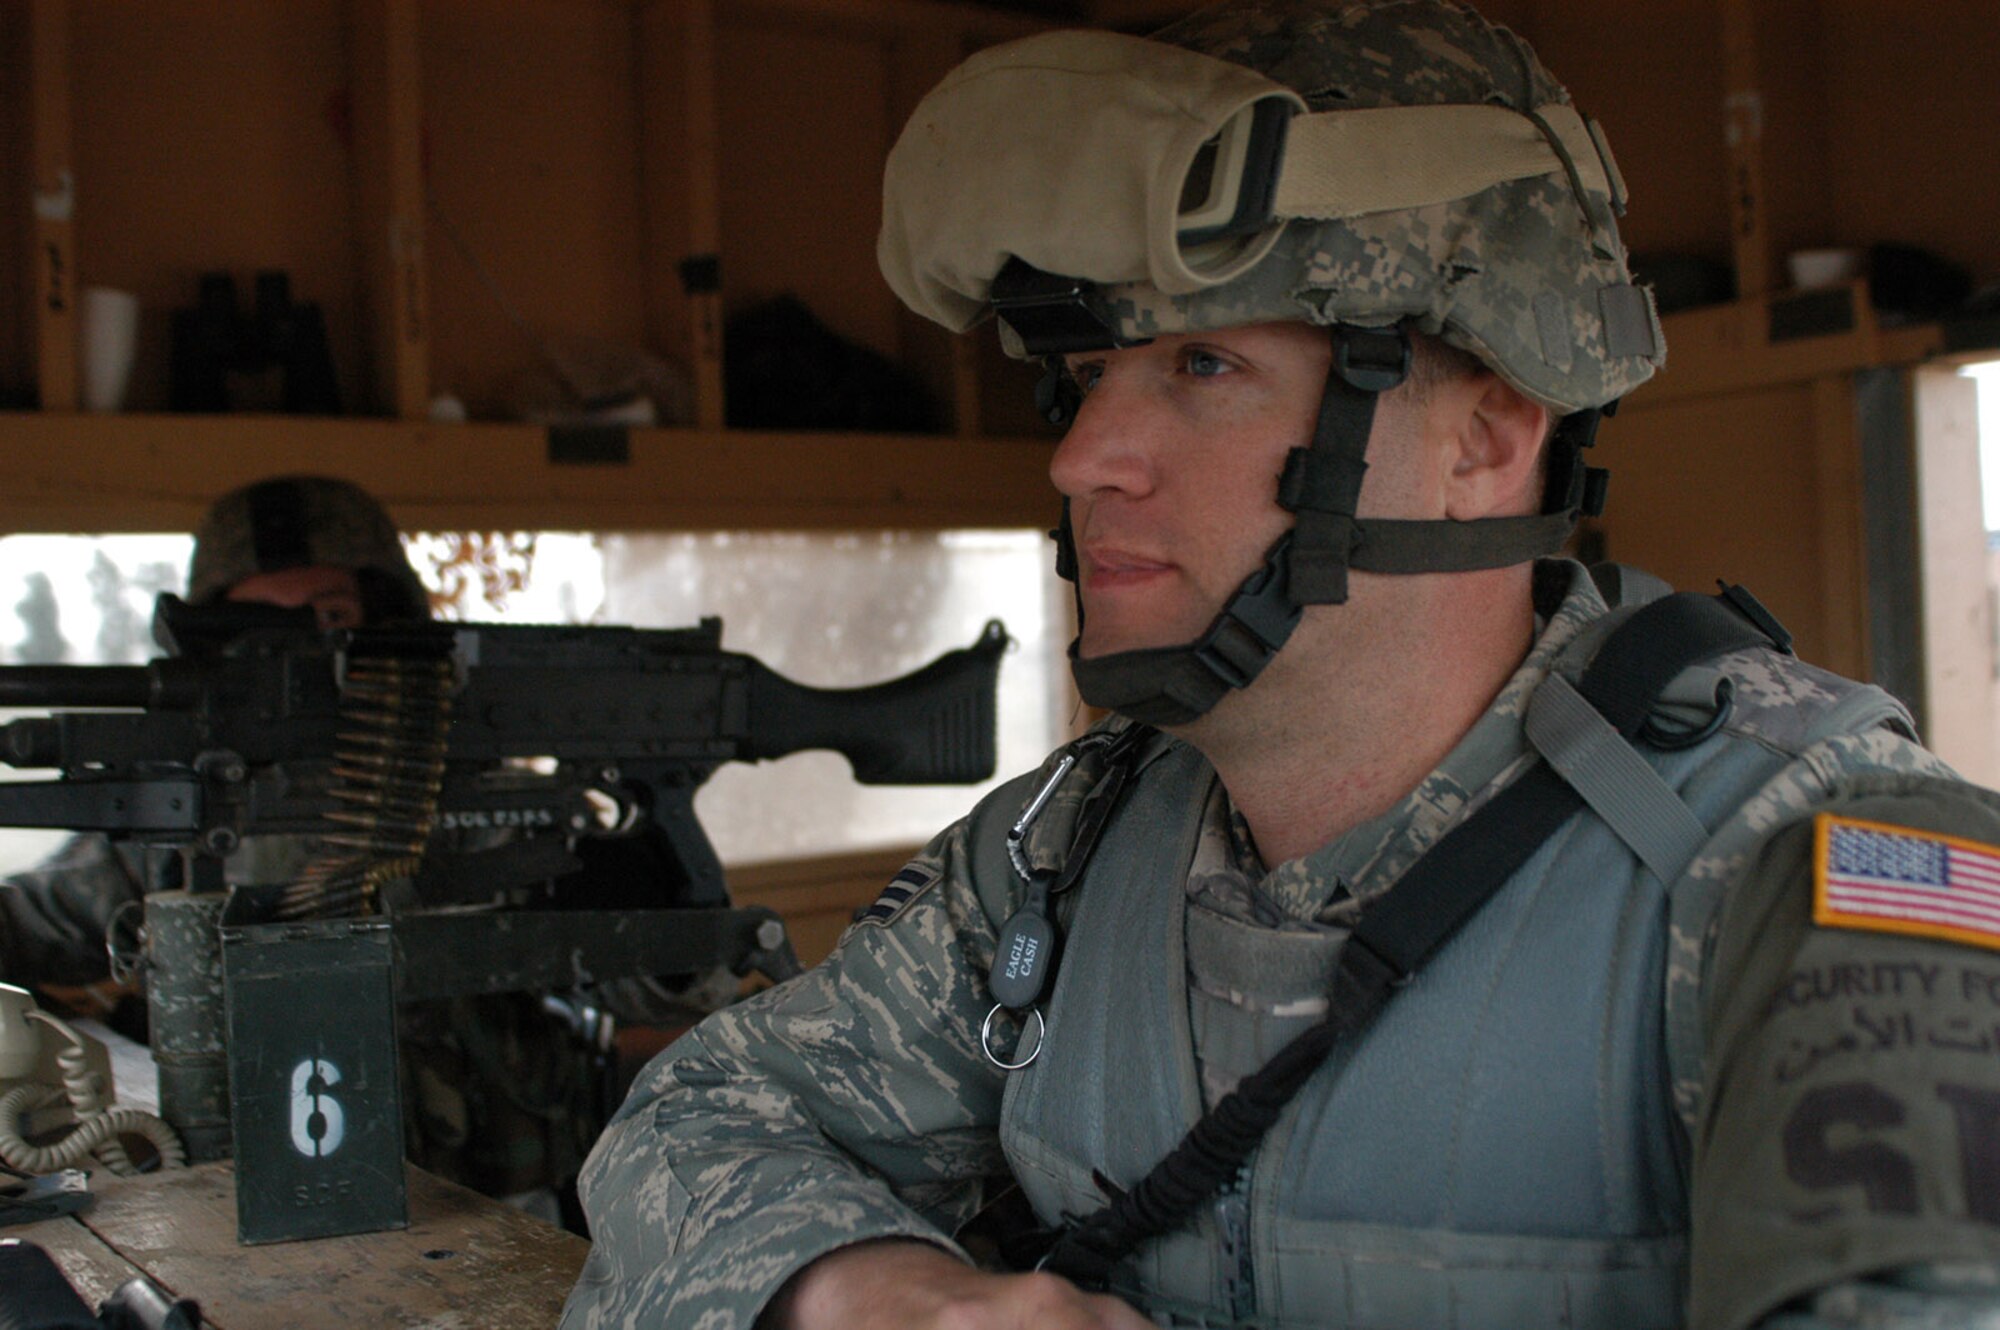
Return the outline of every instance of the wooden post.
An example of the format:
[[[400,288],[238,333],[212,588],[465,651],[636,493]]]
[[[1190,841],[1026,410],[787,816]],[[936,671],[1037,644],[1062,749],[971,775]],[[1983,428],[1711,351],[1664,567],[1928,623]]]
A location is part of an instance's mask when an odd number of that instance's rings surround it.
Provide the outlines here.
[[[1822,657],[1814,662],[1856,679],[1870,678],[1870,659],[1867,552],[1863,518],[1861,460],[1851,375],[1829,374],[1814,379],[1811,386],[1815,500],[1818,513],[1818,565],[1824,610]]]
[[[375,405],[398,419],[419,420],[427,417],[429,396],[428,273],[426,258],[426,186],[422,156],[422,111],[417,0],[355,0],[351,6],[354,152],[360,236]]]
[[[682,141],[686,173],[686,253],[682,256],[680,274],[690,326],[690,355],[697,428],[720,429],[725,423],[719,158],[717,144],[715,0],[677,0],[686,95],[682,121]]]
[[[899,357],[923,377],[927,384],[948,404],[954,434],[968,438],[981,433],[981,408],[978,346],[974,335],[948,333],[923,317],[898,306]],[[966,54],[966,34],[955,28],[928,28],[901,32],[892,39],[889,49],[890,69],[891,143],[884,145],[885,154],[920,101]],[[982,329],[978,336],[992,335]]]
[[[79,404],[74,226],[75,184],[72,157],[70,60],[70,6],[68,0],[32,0],[30,11],[30,120],[33,218],[32,287],[35,315],[34,342],[40,406],[45,411],[77,411]]]
[[[1753,0],[1721,0],[1721,33],[1725,88],[1724,112],[1729,173],[1729,193],[1733,256],[1739,297],[1761,296],[1772,289],[1771,245],[1763,164],[1763,100],[1757,57]]]

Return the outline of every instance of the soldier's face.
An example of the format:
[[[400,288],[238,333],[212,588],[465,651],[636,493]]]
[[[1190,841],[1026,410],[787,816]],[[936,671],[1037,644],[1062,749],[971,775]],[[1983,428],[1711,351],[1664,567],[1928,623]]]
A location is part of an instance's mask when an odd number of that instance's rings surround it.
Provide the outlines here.
[[[1326,332],[1300,323],[1271,323],[1196,334],[1164,336],[1146,345],[1068,357],[1070,370],[1086,393],[1081,408],[1050,464],[1053,482],[1070,500],[1085,621],[1080,651],[1086,658],[1136,648],[1178,645],[1199,635],[1293,519],[1276,502],[1277,480],[1288,450],[1309,443],[1331,354]]]
[[[365,619],[359,583],[352,569],[326,566],[308,566],[255,574],[234,584],[225,595],[230,601],[268,604],[284,608],[310,607],[321,630],[362,627]]]

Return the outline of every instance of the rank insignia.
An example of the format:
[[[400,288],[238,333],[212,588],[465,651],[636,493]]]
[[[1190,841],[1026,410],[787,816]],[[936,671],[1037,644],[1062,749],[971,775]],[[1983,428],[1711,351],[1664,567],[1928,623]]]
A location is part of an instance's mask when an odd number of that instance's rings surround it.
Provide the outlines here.
[[[854,914],[854,922],[885,925],[893,921],[903,908],[937,881],[940,875],[936,869],[910,864],[897,873],[875,902]]]

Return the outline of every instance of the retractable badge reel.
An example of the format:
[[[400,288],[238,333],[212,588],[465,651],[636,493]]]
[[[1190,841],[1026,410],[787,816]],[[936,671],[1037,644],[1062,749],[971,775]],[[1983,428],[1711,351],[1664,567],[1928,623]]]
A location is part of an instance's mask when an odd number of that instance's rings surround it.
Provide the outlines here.
[[[1047,1028],[1039,1004],[1052,974],[1057,938],[1049,907],[1054,871],[1035,871],[1028,862],[1022,845],[1029,828],[1078,761],[1075,752],[1066,753],[1054,771],[1007,834],[1006,843],[1010,861],[1029,889],[1023,903],[1001,928],[988,982],[996,1001],[981,1026],[981,1046],[990,1063],[1006,1071],[1021,1070],[1036,1061]],[[1024,1026],[1010,1057],[997,1051],[993,1039],[995,1024],[1003,1011],[1026,1014]],[[1021,1045],[1032,1037],[1024,1052]]]

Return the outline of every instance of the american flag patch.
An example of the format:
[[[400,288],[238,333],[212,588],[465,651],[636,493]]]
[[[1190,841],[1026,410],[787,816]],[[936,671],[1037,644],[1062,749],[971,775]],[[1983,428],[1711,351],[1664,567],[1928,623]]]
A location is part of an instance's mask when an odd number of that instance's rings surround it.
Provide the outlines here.
[[[1941,834],[1821,813],[1815,818],[1815,870],[1814,921],[1822,925],[1947,939],[2000,950],[2000,848]]]

